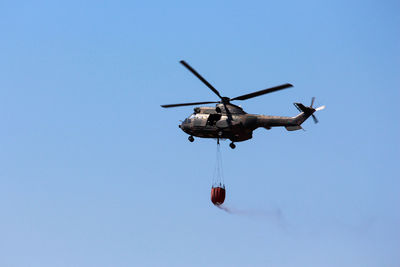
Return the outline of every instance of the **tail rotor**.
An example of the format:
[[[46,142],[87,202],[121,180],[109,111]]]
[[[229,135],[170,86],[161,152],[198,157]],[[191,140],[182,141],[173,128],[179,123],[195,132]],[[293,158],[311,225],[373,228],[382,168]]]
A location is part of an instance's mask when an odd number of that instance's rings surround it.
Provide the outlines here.
[[[310,108],[314,110],[314,112],[317,111],[323,110],[326,106],[324,105],[314,109],[313,106],[315,99],[315,97],[312,97]],[[313,114],[312,113],[312,117],[314,121],[314,123],[318,123],[319,122],[315,115]]]

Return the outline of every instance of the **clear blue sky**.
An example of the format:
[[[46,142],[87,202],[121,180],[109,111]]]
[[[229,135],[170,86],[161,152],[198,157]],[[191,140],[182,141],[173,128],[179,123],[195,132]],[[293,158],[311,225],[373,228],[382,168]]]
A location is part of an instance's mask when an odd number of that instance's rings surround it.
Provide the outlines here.
[[[399,106],[400,96],[400,3],[396,1],[146,1],[1,1],[0,6],[0,267],[37,266],[219,266],[400,267],[400,183],[399,178],[400,140]],[[298,113],[291,103],[299,101],[309,105],[312,96],[316,96],[316,105],[326,104],[327,109],[318,113],[319,125],[308,121],[303,125],[306,131],[288,132],[283,129],[257,130],[252,140],[237,144],[236,150],[229,149],[227,141],[222,144],[223,161],[227,191],[226,205],[239,214],[229,214],[214,207],[210,201],[210,189],[215,161],[215,141],[198,139],[192,144],[176,125],[192,112],[192,107],[163,110],[159,105],[178,102],[215,100],[213,93],[177,62],[184,58],[225,95],[232,97],[286,82],[294,84],[294,88],[239,103],[250,113],[291,116]]]

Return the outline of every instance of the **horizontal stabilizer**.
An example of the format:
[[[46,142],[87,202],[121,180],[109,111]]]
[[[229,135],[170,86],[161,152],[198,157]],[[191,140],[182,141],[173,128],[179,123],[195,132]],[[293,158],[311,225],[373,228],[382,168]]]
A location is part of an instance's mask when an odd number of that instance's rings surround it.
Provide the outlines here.
[[[303,128],[299,125],[295,125],[297,126],[285,126],[286,130],[289,131],[294,131],[302,129]]]

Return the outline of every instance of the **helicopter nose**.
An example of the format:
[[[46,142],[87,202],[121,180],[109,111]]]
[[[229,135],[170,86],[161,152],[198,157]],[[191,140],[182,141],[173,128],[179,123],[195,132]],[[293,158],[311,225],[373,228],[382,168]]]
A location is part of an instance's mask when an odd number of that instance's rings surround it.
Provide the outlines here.
[[[179,125],[179,129],[180,128],[183,130],[185,130],[186,126],[185,122],[181,122],[183,123]]]
[[[188,130],[188,124],[184,121],[179,125],[178,126],[179,128],[185,132]]]

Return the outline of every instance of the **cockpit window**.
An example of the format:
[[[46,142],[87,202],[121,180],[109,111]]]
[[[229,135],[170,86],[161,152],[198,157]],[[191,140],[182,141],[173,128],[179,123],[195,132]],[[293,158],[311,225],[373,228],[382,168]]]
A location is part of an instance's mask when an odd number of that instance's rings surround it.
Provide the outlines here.
[[[191,119],[195,118],[195,114],[193,114],[188,118]]]

